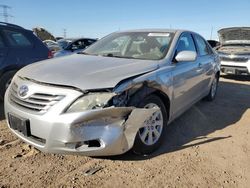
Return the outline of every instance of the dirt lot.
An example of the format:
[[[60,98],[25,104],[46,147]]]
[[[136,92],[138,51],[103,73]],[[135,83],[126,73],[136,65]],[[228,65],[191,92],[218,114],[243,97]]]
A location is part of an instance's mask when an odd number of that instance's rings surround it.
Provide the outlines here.
[[[136,156],[130,153],[120,156],[113,157],[95,158],[80,156],[66,156],[49,154],[45,154],[37,151],[17,139],[7,128],[3,115],[3,109],[1,109],[0,118],[0,187],[80,187],[84,186],[89,187],[200,187],[250,187],[250,78],[230,77],[225,77],[221,79],[217,99],[211,103],[201,101],[174,122],[168,128],[168,136],[165,140],[163,145],[158,151],[151,155],[147,156]],[[85,176],[84,171],[94,167],[100,167],[103,168],[91,176]]]

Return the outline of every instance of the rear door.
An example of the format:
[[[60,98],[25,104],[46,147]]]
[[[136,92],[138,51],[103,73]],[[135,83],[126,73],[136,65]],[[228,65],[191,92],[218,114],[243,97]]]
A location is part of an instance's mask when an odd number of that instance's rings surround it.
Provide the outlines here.
[[[4,65],[6,62],[8,55],[8,48],[5,41],[4,40],[4,39],[0,31],[0,71],[4,66]],[[0,76],[1,75],[1,71],[0,72]]]
[[[7,28],[3,30],[3,33],[8,43],[9,49],[9,57],[8,61],[13,62],[11,63],[16,64],[17,68],[20,68],[36,60],[36,55],[33,53],[32,53],[34,49],[34,44],[28,38],[25,34],[26,33],[19,30],[9,29]]]
[[[200,94],[202,95],[207,94],[207,93],[210,89],[210,82],[212,77],[214,73],[214,69],[213,66],[215,59],[214,54],[212,50],[208,45],[206,41],[200,36],[196,34],[194,34],[194,40],[197,47],[198,53],[197,60],[199,69],[202,75],[201,76],[201,86],[200,84],[201,89],[199,90],[201,90]]]
[[[174,99],[173,106],[174,112],[173,110],[174,115],[178,116],[178,114],[180,114],[192,105],[198,98],[201,91],[199,90],[200,88],[200,81],[201,73],[198,68],[198,64],[197,60],[192,62],[173,62],[174,67],[173,70],[173,81]],[[176,56],[180,51],[187,51],[185,50],[197,52],[193,39],[193,38],[189,32],[186,32],[181,35],[177,44],[176,53],[175,51]]]

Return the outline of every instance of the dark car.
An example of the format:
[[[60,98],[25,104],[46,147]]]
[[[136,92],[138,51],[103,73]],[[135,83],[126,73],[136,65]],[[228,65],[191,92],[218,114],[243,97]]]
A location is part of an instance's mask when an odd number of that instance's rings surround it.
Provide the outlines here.
[[[50,50],[44,45],[42,41],[35,36],[32,31],[28,30],[16,25],[2,22],[0,22],[0,99],[3,99],[5,91],[9,84],[16,71],[29,64],[52,57]]]
[[[220,42],[215,40],[207,40],[207,41],[210,45],[212,48],[216,49],[220,46]]]
[[[83,51],[86,48],[97,41],[97,39],[87,38],[81,38],[77,39],[62,39],[57,41],[59,45],[59,46],[63,49],[58,51],[54,54],[54,57],[59,57],[69,55]]]

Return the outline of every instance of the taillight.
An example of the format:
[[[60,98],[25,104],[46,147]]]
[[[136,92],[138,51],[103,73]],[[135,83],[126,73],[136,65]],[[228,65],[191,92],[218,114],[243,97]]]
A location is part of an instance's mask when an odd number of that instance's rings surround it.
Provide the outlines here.
[[[53,54],[52,51],[49,51],[48,54],[48,58],[53,58]]]

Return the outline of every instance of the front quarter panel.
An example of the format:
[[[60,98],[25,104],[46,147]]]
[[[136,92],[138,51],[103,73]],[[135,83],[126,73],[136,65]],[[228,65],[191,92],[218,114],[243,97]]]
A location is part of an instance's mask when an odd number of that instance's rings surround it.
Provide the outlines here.
[[[166,65],[166,66],[161,67],[156,70],[142,75],[135,78],[132,78],[120,83],[114,88],[114,92],[121,96],[125,93],[127,94],[127,97],[123,100],[127,100],[123,103],[123,105],[134,106],[138,105],[143,99],[144,98],[149,95],[156,92],[160,93],[166,97],[170,102],[169,110],[170,120],[172,111],[171,107],[171,103],[173,95],[173,87],[172,83],[173,83],[171,70],[173,70],[171,66]]]

